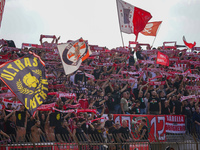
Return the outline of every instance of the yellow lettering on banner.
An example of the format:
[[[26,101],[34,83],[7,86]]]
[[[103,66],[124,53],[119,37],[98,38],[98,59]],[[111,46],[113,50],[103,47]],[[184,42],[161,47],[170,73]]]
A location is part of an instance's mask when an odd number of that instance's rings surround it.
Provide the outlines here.
[[[43,79],[42,78],[41,83],[44,84],[48,85],[48,83],[47,79]]]
[[[35,56],[33,60],[34,61],[33,66],[36,67],[38,66],[37,58]]]
[[[47,95],[47,94],[43,92],[45,91],[42,91],[38,94],[44,99],[46,99]]]
[[[42,84],[41,90],[45,90],[48,91],[48,88],[43,86]]]
[[[15,72],[16,73],[12,73],[4,69],[3,72],[4,72],[14,77],[15,77],[17,73]]]
[[[25,105],[26,109],[28,109],[29,111],[29,107],[27,105],[27,98],[25,98]]]
[[[35,101],[35,100],[34,96],[32,101],[30,98],[30,109],[33,109],[37,107],[37,105]]]
[[[1,77],[6,79],[10,81],[14,80],[14,77],[12,76],[7,74],[1,73]]]
[[[40,97],[37,96],[40,94],[36,94],[35,97],[39,105],[40,105],[44,102],[40,101]]]
[[[12,64],[10,64],[7,66],[8,69],[12,69],[16,71],[17,72],[19,72],[19,70],[13,67]]]
[[[33,66],[31,64],[29,58],[24,58],[24,63],[27,68],[28,66],[31,67]]]
[[[20,60],[17,60],[13,62],[18,66],[18,68],[21,70],[23,70],[25,67],[21,62]]]

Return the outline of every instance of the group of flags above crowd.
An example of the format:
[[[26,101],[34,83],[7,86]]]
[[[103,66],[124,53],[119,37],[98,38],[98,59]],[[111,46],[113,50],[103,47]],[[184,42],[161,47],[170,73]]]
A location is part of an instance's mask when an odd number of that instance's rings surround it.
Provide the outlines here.
[[[20,58],[5,63],[0,66],[0,78],[25,106],[28,111],[32,114],[34,113],[38,106],[40,106],[47,97],[48,89],[48,84],[45,73],[45,67],[44,63],[39,56],[32,52],[29,53]],[[134,6],[121,0],[117,0],[119,23],[121,32],[132,34],[136,34],[136,42],[139,33],[149,36],[156,36],[157,31],[162,21],[154,22],[148,22],[152,17],[150,13]],[[54,44],[54,48],[58,49],[57,54],[53,49],[48,49],[49,58],[52,59],[55,55],[55,59],[61,60],[66,75],[70,74],[76,71],[80,66],[82,62],[86,59],[92,54],[91,50],[92,46],[89,46],[87,41],[84,41],[81,37],[80,39],[62,44]],[[156,63],[162,65],[169,66],[169,57],[165,54],[157,50],[157,56]],[[122,48],[116,49],[112,51],[103,49],[105,53],[110,52],[116,53],[117,51],[126,54],[130,54],[129,50]],[[30,44],[26,44],[24,43],[22,48],[28,46],[38,48],[48,47],[44,42],[44,45]],[[2,17],[5,0],[1,0],[0,3],[0,22]],[[194,47],[196,43],[192,44],[186,42],[184,37],[184,42],[190,49]],[[46,38],[57,38],[54,36],[45,36],[41,35],[41,39],[45,37]],[[112,64],[101,64],[101,62],[93,62],[97,65],[114,65]],[[93,54],[94,56],[102,50],[96,49]],[[87,74],[91,78],[95,78],[91,75]],[[59,52],[60,56],[61,57],[57,57]],[[6,47],[8,51],[10,47]],[[8,57],[7,55],[1,57]],[[117,65],[123,65],[122,63]],[[18,51],[18,49],[15,50]]]

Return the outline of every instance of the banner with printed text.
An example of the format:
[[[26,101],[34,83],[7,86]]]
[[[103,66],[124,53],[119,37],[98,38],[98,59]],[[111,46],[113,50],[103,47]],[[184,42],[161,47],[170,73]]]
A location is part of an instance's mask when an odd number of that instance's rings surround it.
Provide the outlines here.
[[[186,132],[185,121],[185,116],[183,115],[166,115],[166,131],[167,133],[171,133],[182,134]]]
[[[0,78],[9,88],[25,106],[28,111],[29,111],[32,115],[37,108],[37,107],[41,105],[46,98],[47,97],[48,87],[48,83],[45,74],[45,70],[44,63],[40,58],[40,57],[30,52],[30,53],[19,59],[5,63],[0,66]]]
[[[166,141],[166,133],[177,133],[177,134],[181,133],[185,133],[185,119],[184,115],[133,115],[113,114],[113,120],[116,122],[118,122],[122,123],[122,120],[127,120],[128,122],[128,126],[132,133],[135,139],[139,139],[139,135],[137,134],[136,133],[137,128],[139,127],[140,123],[143,118],[147,120],[146,125],[148,129],[149,135],[149,141],[152,142],[159,140],[160,141]],[[104,115],[104,117],[107,117],[107,115]]]

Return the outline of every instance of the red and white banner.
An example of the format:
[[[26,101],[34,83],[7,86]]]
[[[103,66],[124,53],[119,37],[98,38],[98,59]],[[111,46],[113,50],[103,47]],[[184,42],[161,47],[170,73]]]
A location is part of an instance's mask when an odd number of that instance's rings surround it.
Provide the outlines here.
[[[154,136],[149,136],[149,142],[158,141],[155,139],[159,138],[157,139],[161,141],[166,141],[166,137],[165,122],[165,116],[163,115],[131,115],[113,114],[113,119],[115,122],[119,122],[122,123],[122,120],[127,120],[128,122],[128,126],[133,135],[135,139],[139,139],[139,135],[137,135],[135,131],[136,131],[139,126],[142,119],[146,119],[146,125],[148,129],[149,133],[149,135],[153,135]],[[105,117],[107,116],[102,116]]]
[[[187,85],[185,88],[185,89],[190,90],[200,90],[200,86],[191,86]]]
[[[150,13],[146,11],[136,7],[126,2],[121,0],[117,0],[118,12],[120,27],[121,31],[125,33],[132,34],[133,32],[136,36],[136,40],[137,42],[137,37],[140,31],[141,32],[143,30],[148,22],[152,17]]]
[[[155,82],[151,81],[150,83],[149,81],[149,85],[165,85],[166,83],[166,81]]]
[[[6,99],[3,99],[2,101],[7,108],[7,104],[9,103],[12,104],[12,107],[16,108],[21,105],[23,104],[19,101],[14,101]]]
[[[190,99],[196,98],[196,95],[191,95],[187,96],[183,96],[180,98],[181,102],[185,100]]]
[[[92,75],[87,73],[85,73],[85,76],[91,78],[91,79],[95,79],[96,78]]]
[[[5,0],[0,0],[0,26],[1,28],[1,23],[3,15],[5,3]]]
[[[174,133],[178,134],[181,133],[185,133],[185,116],[183,115],[131,115],[113,114],[113,120],[116,122],[114,123],[118,122],[121,124],[122,124],[122,120],[127,120],[128,124],[128,126],[133,135],[135,139],[138,139],[139,137],[135,132],[136,130],[139,126],[142,119],[146,119],[146,125],[148,129],[149,135],[149,142],[152,142],[157,141],[157,137],[159,141],[166,141],[166,133]],[[105,117],[107,120],[107,114],[104,114],[103,117]]]
[[[185,116],[183,115],[166,115],[165,118],[166,118],[165,123],[166,121],[166,132],[169,133],[181,134],[185,133],[186,129],[185,124]]]
[[[158,51],[157,56],[157,62],[155,63],[167,66],[169,66],[169,60],[168,56]]]

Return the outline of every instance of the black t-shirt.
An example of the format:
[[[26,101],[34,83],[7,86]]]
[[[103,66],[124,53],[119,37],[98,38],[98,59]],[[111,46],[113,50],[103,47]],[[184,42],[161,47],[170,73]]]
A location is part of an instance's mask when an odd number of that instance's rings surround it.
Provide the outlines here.
[[[140,107],[133,107],[131,110],[132,113],[138,114],[142,113],[140,111]]]
[[[160,100],[157,98],[150,97],[148,101],[150,103],[150,107],[149,110],[152,111],[159,111],[159,104]]]
[[[135,61],[133,56],[130,56],[129,59],[129,64],[130,66],[134,66]]]
[[[85,83],[86,79],[84,72],[77,72],[77,74],[75,76],[75,84],[77,84],[79,80],[80,81],[82,82],[83,80]]]
[[[193,115],[195,111],[195,103],[191,104],[193,105],[189,104],[188,105],[190,106],[192,114]]]
[[[162,107],[161,112],[161,114],[169,115],[170,113],[170,111],[169,106],[165,107],[166,106]]]
[[[170,112],[173,113],[173,108],[174,106],[177,107],[175,106],[175,102],[176,101],[170,100],[169,104]],[[175,109],[176,109],[176,108],[175,108]]]
[[[192,113],[190,105],[186,105],[188,106],[184,106],[182,110],[182,114],[188,116],[186,117],[191,119]]]
[[[107,120],[105,123],[105,127],[108,128],[108,133],[112,133],[115,129],[113,125],[116,123],[112,120]]]
[[[138,98],[140,102],[140,109],[142,109],[146,108],[146,107],[145,103],[144,98],[139,98],[141,97]]]
[[[25,120],[26,114],[26,112],[25,111],[21,112],[22,111],[17,111],[15,112],[16,118],[16,126],[23,127],[24,127]]]
[[[54,126],[59,127],[61,126],[61,113],[59,112],[53,112],[55,113],[51,113],[49,117],[50,125],[50,126]]]
[[[160,97],[161,107],[163,108],[165,104],[165,102],[167,99],[167,97],[165,95],[164,97]]]
[[[95,69],[93,74],[95,78],[95,79],[99,79],[100,73],[101,73],[100,69]]]
[[[120,104],[121,97],[121,93],[118,91],[113,91],[112,96],[114,99],[115,106],[116,104]]]
[[[115,102],[114,98],[110,97],[108,97],[108,101],[107,99],[106,104],[109,110],[113,111],[114,110],[114,106]]]
[[[148,129],[146,125],[144,125],[140,131],[140,135],[142,135],[143,131],[143,130],[147,129],[146,130],[145,134],[141,140],[147,140],[148,138]]]
[[[130,131],[128,127],[124,127],[126,128],[122,127],[119,129],[119,133],[121,133],[122,137],[125,139],[129,139],[130,135]],[[124,140],[124,142],[125,142],[125,141]]]
[[[175,100],[177,101],[174,101],[175,105],[175,113],[176,115],[180,115],[181,113],[181,108],[182,104],[179,100]]]

